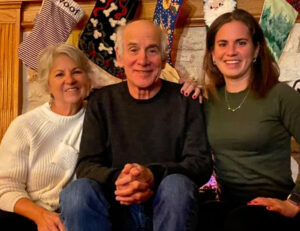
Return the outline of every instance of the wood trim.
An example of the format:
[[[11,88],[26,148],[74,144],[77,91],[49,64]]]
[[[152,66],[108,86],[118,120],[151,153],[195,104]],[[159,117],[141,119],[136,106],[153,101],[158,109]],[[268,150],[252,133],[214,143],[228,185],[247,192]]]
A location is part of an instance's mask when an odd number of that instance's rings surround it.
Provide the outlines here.
[[[0,64],[1,62],[0,71],[0,119],[1,123],[0,130],[0,141],[3,135],[10,123],[16,116],[20,114],[21,110],[22,102],[22,94],[20,70],[20,63],[17,54],[17,48],[20,42],[20,34],[21,32],[20,27],[21,5],[21,1],[8,5],[4,4],[0,1]]]
[[[204,26],[203,13],[203,0],[186,0],[183,9],[177,22],[177,27],[187,27],[185,26],[195,27]],[[28,0],[23,2],[22,19],[21,26],[26,30],[30,30],[33,26],[33,21],[35,16],[39,11],[42,0],[38,0],[32,1]],[[237,7],[248,11],[259,21],[264,2],[263,0],[237,0]],[[142,0],[140,7],[137,13],[136,17],[145,19],[152,20],[152,19],[156,4],[156,0]],[[89,1],[91,0],[83,1],[77,1],[77,3],[85,10],[86,14],[79,24],[77,26],[78,29],[82,29],[86,23],[92,11],[96,1]],[[297,19],[297,22],[300,22],[300,14]]]

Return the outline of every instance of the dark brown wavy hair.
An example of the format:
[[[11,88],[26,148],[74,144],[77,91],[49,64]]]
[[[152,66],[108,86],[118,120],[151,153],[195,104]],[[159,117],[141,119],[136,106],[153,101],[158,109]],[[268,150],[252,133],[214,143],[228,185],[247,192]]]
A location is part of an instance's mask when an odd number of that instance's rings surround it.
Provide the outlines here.
[[[252,15],[246,11],[241,9],[237,9],[231,12],[226,13],[218,17],[211,25],[207,33],[206,40],[206,49],[203,61],[203,76],[204,84],[208,91],[208,94],[216,95],[216,89],[225,85],[224,77],[217,67],[213,64],[212,57],[212,52],[214,48],[216,35],[220,28],[225,24],[233,21],[237,21],[241,22],[248,27],[252,41],[255,47],[259,46],[260,47],[258,55],[255,62],[253,62],[252,67],[250,81],[250,89],[259,97],[264,97],[267,92],[275,85],[277,84],[280,72],[278,65],[269,50],[262,30],[260,26]]]

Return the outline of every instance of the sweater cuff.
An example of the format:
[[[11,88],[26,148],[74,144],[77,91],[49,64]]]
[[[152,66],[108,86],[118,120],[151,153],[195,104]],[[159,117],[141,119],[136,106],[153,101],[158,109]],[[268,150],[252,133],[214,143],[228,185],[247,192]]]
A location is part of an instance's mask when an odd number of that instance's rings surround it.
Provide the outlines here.
[[[111,173],[107,180],[104,184],[103,192],[105,196],[106,199],[111,203],[115,203],[115,192],[116,188],[115,183],[118,177],[121,172],[122,171],[118,169]]]
[[[1,197],[0,204],[0,208],[5,211],[12,212],[14,212],[14,208],[17,201],[23,198],[25,198],[30,199],[29,195],[23,192],[13,192],[15,193],[10,193]]]
[[[154,178],[154,191],[156,191],[158,187],[165,175],[165,167],[160,164],[149,164],[147,167],[150,169],[153,174]]]
[[[300,183],[297,183],[294,187],[292,191],[291,192],[291,193],[295,193],[299,195],[300,195]]]

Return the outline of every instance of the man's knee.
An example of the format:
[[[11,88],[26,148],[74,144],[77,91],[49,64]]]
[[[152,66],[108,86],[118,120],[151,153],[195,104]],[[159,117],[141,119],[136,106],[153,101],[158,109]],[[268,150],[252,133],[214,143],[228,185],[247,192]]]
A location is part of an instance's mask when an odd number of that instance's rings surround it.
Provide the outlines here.
[[[168,201],[168,203],[181,204],[182,202],[182,204],[186,203],[190,201],[195,201],[197,198],[198,193],[197,186],[193,181],[184,175],[180,174],[173,174],[164,178],[160,184],[157,191],[156,197],[158,197],[157,199],[161,200]]]
[[[173,193],[171,194],[178,193],[193,192],[196,190],[197,190],[197,186],[191,179],[184,175],[180,174],[172,174],[167,176],[162,180],[162,181],[159,186],[159,190],[162,190],[168,193]]]
[[[164,178],[159,186],[156,194],[154,199],[153,208],[153,221],[155,229],[164,230],[195,230],[196,228],[198,217],[198,188],[196,184],[191,180],[187,177],[181,174],[173,174]]]

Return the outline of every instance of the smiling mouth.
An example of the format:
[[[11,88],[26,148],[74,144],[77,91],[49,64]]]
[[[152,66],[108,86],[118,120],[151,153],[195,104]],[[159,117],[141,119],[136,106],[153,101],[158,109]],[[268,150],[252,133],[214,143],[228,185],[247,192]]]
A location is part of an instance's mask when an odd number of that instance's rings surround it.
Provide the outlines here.
[[[227,64],[236,64],[240,62],[237,60],[229,60],[224,62]]]
[[[141,73],[150,73],[152,71],[150,70],[135,70],[136,72]]]
[[[80,89],[76,87],[73,88],[69,88],[64,91],[67,92],[72,92],[77,91]]]

